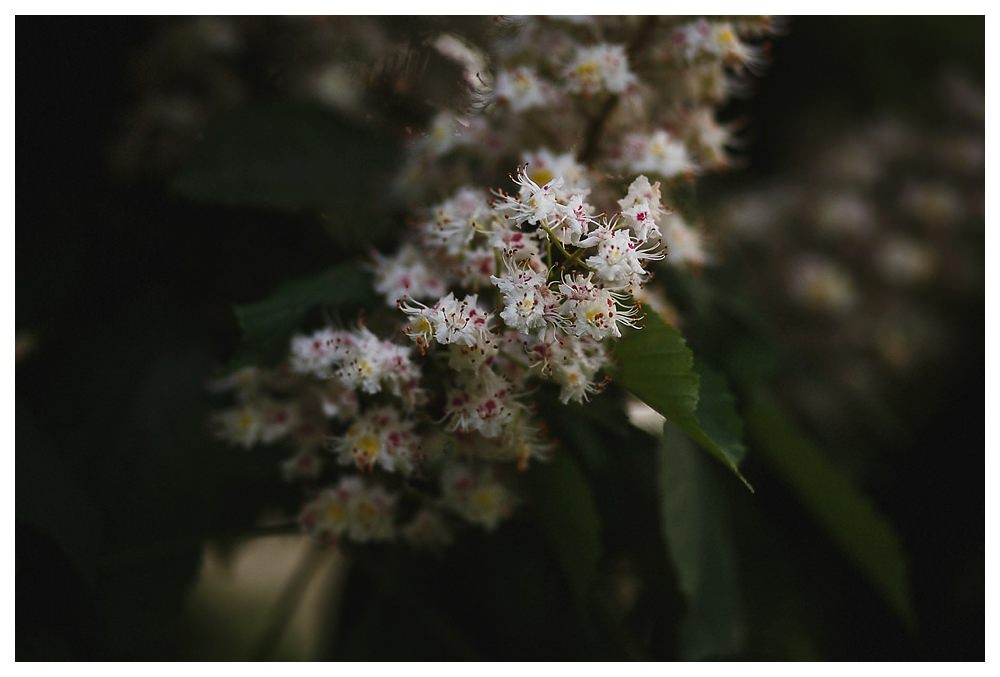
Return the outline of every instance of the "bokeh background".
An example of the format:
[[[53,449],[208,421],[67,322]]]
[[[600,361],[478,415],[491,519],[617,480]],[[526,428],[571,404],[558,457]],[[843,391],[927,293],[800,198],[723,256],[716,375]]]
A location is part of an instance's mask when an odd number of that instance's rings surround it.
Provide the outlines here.
[[[684,608],[660,540],[635,545],[658,527],[641,489],[629,504],[627,485],[597,498],[628,527],[614,537],[631,556],[606,561],[606,595],[622,607],[621,637],[594,639],[587,618],[575,611],[537,532],[522,520],[492,536],[471,536],[446,558],[414,558],[381,553],[317,554],[281,523],[282,507],[294,498],[276,470],[281,455],[233,451],[212,441],[204,421],[212,403],[204,385],[236,351],[240,337],[231,306],[260,299],[281,282],[357,254],[365,246],[337,232],[346,216],[379,221],[348,193],[332,213],[301,213],[195,199],[174,180],[216,116],[250,102],[279,102],[302,94],[295,72],[307,54],[280,43],[293,33],[282,21],[252,23],[234,48],[224,24],[183,19],[19,18],[17,62],[16,650],[18,659],[676,658],[684,654],[674,637]],[[800,424],[869,496],[897,530],[909,565],[915,622],[907,628],[750,447],[746,470],[756,494],[725,484],[733,510],[745,636],[738,657],[784,659],[982,659],[984,654],[983,295],[983,157],[961,170],[907,148],[931,138],[983,138],[984,21],[979,18],[790,18],[772,46],[772,61],[748,96],[723,114],[743,126],[739,168],[700,184],[697,198],[720,255],[719,280],[748,275],[779,367],[773,372]],[[951,187],[961,206],[961,224],[928,242],[942,273],[909,295],[932,324],[929,356],[886,371],[853,360],[864,380],[837,380],[857,352],[841,350],[844,326],[869,336],[856,314],[807,319],[778,302],[785,259],[807,226],[809,197],[790,222],[748,241],[727,220],[739,198],[822,175],[834,150],[859,143],[870,151],[877,143],[860,132],[887,122],[907,131],[892,173]],[[430,109],[388,90],[385,115],[398,127],[422,124]],[[391,160],[393,142],[375,135],[353,150],[364,176]],[[637,432],[619,440],[634,455],[632,468],[607,477],[624,485],[645,472]],[[232,69],[206,70],[199,50],[185,48],[193,33],[224,55]],[[448,19],[398,20],[388,25],[415,42]],[[856,251],[805,240],[801,247],[824,247],[849,261]],[[876,292],[862,281],[854,292],[863,300]],[[836,345],[815,344],[817,330]],[[163,93],[195,92],[178,100]]]

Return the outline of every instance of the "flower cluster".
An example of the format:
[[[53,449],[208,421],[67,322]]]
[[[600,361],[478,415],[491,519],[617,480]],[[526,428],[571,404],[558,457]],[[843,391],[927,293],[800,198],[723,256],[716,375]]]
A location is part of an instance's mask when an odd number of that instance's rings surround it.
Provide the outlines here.
[[[299,519],[304,529],[322,540],[363,542],[401,540],[416,546],[439,547],[451,543],[457,523],[496,529],[520,503],[511,479],[553,452],[537,402],[549,396],[564,403],[585,403],[608,383],[613,345],[626,331],[643,329],[640,299],[660,297],[645,290],[659,264],[698,267],[709,262],[700,232],[674,207],[676,194],[701,174],[727,165],[732,128],[715,120],[715,111],[760,61],[759,38],[771,29],[767,20],[733,22],[643,17],[512,19],[477,45],[449,33],[427,43],[460,68],[469,95],[468,106],[436,112],[423,134],[413,136],[392,194],[413,215],[394,252],[372,252],[369,265],[381,303],[360,321],[292,337],[287,361],[275,372],[256,371],[254,386],[236,384],[240,408],[219,414],[220,434],[243,447],[281,439],[298,448],[284,468],[287,477],[306,482],[310,498]],[[253,411],[252,422],[241,428],[245,410]],[[331,474],[333,488],[315,490]],[[286,412],[279,427],[274,406]]]
[[[846,120],[791,171],[722,204],[712,220],[726,231],[725,243],[737,251],[730,262],[752,260],[753,274],[745,277],[764,316],[794,318],[795,330],[784,337],[785,348],[798,368],[783,377],[782,390],[817,430],[855,427],[860,407],[883,413],[899,396],[899,383],[925,386],[926,369],[960,350],[962,339],[953,309],[980,300],[982,275],[984,153],[981,91],[954,76],[934,82],[924,98],[928,122],[921,125],[885,114],[872,120]]]
[[[422,352],[437,348],[446,350],[459,383],[449,399],[449,422],[460,431],[474,430],[491,437],[518,408],[510,387],[529,377],[540,376],[561,383],[563,401],[582,401],[596,389],[595,379],[608,355],[599,345],[604,339],[620,337],[623,327],[635,327],[640,312],[630,297],[649,278],[648,263],[664,258],[661,230],[655,221],[667,213],[660,201],[659,187],[642,175],[633,181],[621,202],[624,210],[608,219],[586,201],[590,192],[581,167],[569,156],[555,156],[544,150],[536,174],[549,179],[541,186],[532,178],[531,163],[520,168],[513,180],[518,192],[489,194],[464,187],[432,209],[412,234],[440,265],[439,273],[452,284],[476,287],[480,292],[458,297],[451,291],[430,304],[392,288],[385,301],[399,306],[409,319],[404,331]],[[398,267],[405,267],[410,246],[404,246],[396,258],[380,258],[376,274],[379,281],[399,277]],[[487,284],[492,288],[493,309],[480,299]],[[526,364],[529,370],[519,374],[517,364]]]

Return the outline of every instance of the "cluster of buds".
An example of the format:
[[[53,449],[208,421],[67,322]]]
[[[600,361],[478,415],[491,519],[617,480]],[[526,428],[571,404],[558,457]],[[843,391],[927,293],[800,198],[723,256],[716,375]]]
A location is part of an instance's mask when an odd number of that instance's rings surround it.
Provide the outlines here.
[[[511,478],[553,451],[536,401],[548,390],[563,403],[585,403],[607,384],[613,342],[642,325],[641,300],[658,264],[699,267],[708,261],[699,231],[670,206],[672,194],[701,174],[727,165],[731,128],[716,122],[714,112],[762,57],[755,42],[772,27],[763,19],[738,22],[639,17],[529,18],[503,22],[482,46],[445,33],[429,44],[461,67],[471,98],[464,110],[441,110],[429,121],[426,133],[413,138],[394,193],[415,216],[394,253],[372,253],[373,286],[385,303],[352,329],[328,327],[293,338],[282,373],[296,381],[297,417],[279,435],[301,449],[286,465],[286,475],[306,480],[311,496],[301,516],[302,527],[323,541],[400,541],[431,547],[447,546],[458,523],[494,530],[519,503]],[[318,490],[314,437],[299,428],[326,430],[321,448],[338,469],[334,487]],[[255,428],[251,442],[222,425],[225,437],[246,446],[265,439]]]

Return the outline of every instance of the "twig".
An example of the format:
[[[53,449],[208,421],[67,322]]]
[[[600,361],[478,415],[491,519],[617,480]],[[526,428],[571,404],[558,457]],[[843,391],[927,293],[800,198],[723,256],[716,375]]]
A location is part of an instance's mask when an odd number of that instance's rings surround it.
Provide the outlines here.
[[[590,266],[579,260],[580,253],[584,250],[580,249],[572,255],[558,239],[549,227],[542,223],[538,224],[547,234],[549,243],[554,243],[558,249],[566,258],[563,265],[574,263],[578,263],[587,270],[593,270]]]
[[[609,97],[605,102],[597,116],[591,121],[585,133],[585,140],[579,159],[582,163],[587,164],[591,163],[598,150],[600,140],[607,122],[620,100],[620,96],[616,94]],[[657,21],[657,17],[648,17],[627,47],[626,52],[630,63],[634,65]]]

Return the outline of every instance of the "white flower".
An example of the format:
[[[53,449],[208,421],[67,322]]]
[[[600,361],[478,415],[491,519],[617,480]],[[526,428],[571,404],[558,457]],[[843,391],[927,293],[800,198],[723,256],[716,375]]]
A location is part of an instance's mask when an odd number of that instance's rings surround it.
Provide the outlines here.
[[[561,387],[560,400],[564,403],[586,401],[592,393],[597,392],[600,388],[596,380],[597,374],[608,364],[609,358],[605,344],[588,337],[577,337],[570,335],[561,335],[552,340],[536,343],[529,352],[534,365],[540,366],[543,374],[550,377]]]
[[[460,302],[450,293],[430,308],[416,303],[404,303],[399,306],[412,320],[403,330],[418,346],[423,353],[432,341],[449,346],[449,366],[456,371],[477,371],[496,356],[498,349],[497,341],[489,327],[490,315],[477,308],[477,295],[468,296]]]
[[[589,188],[577,193],[566,191],[564,178],[559,175],[541,186],[530,178],[526,167],[522,166],[512,179],[519,187],[518,197],[499,193],[495,209],[509,223],[516,227],[522,227],[525,223],[539,226],[538,237],[545,239],[551,234],[563,244],[577,244],[586,233],[593,220],[594,208],[583,200]]]
[[[452,197],[432,208],[430,221],[424,225],[424,231],[430,244],[442,247],[452,255],[459,255],[471,242],[476,234],[485,230],[489,221],[494,217],[486,192],[466,187],[457,191]]]
[[[692,62],[702,55],[718,56],[717,44],[712,40],[712,28],[710,23],[702,18],[678,28],[673,32],[672,42],[676,51],[688,62]]]
[[[269,444],[287,436],[298,422],[298,413],[294,406],[263,400],[259,400],[236,408],[218,412],[211,417],[216,436],[228,442],[248,449],[258,444]]]
[[[593,206],[585,202],[581,196],[575,194],[566,202],[566,217],[552,228],[553,235],[563,244],[578,246],[583,238],[587,235],[590,228],[595,222]]]
[[[388,305],[395,307],[398,301],[405,298],[428,299],[438,298],[446,292],[445,280],[440,273],[440,269],[436,270],[431,267],[425,253],[412,244],[404,244],[394,256],[387,257],[374,253],[375,263],[373,269],[375,276],[375,290],[384,297]]]
[[[443,501],[446,506],[468,521],[489,530],[495,529],[501,521],[510,515],[515,505],[515,498],[504,485],[498,482],[487,472],[476,473],[466,466],[459,464],[452,464],[445,468],[441,478]]]
[[[629,68],[628,59],[623,46],[618,45],[601,44],[587,47],[579,47],[573,59],[564,72],[568,91],[589,96],[604,92],[620,94],[635,82],[635,77]]]
[[[731,23],[722,22],[712,25],[711,37],[715,51],[721,55],[723,59],[728,65],[745,67],[754,69],[763,64],[764,58],[759,48],[748,44],[742,41]]]
[[[593,231],[580,245],[586,247],[597,246],[597,253],[587,258],[586,262],[607,285],[619,288],[631,288],[638,285],[647,274],[642,265],[642,260],[657,260],[662,258],[664,254],[641,248],[628,228],[615,228],[614,223],[605,223]]]
[[[747,90],[745,83],[731,75],[720,60],[712,59],[708,61],[692,64],[681,72],[679,85],[683,92],[686,99],[711,103],[716,105],[720,104],[736,94],[743,93]]]
[[[498,247],[504,255],[518,261],[533,258],[539,256],[540,252],[539,244],[536,238],[531,237],[520,230],[509,226],[503,223],[494,223],[489,235],[490,252]]]
[[[648,240],[657,241],[661,239],[661,233],[657,222],[662,216],[664,212],[661,202],[661,193],[659,181],[651,185],[646,175],[640,175],[630,184],[626,196],[618,201],[624,223],[634,232],[638,242],[644,242]]]
[[[703,18],[675,30],[672,43],[685,61],[692,62],[701,59],[716,59],[730,65],[754,68],[762,62],[762,56],[759,49],[743,42],[732,25],[727,22],[709,22]]]
[[[903,189],[900,201],[902,209],[924,224],[931,226],[945,226],[952,225],[964,217],[967,207],[963,202],[960,193],[951,185],[941,182],[928,182],[921,183],[912,183]]]
[[[453,294],[449,293],[444,299],[439,300],[440,318],[438,324],[435,328],[435,336],[438,342],[443,344],[460,343],[470,347],[475,346],[481,342],[484,334],[488,332],[488,325],[489,315],[478,308],[478,295],[467,296],[461,301],[456,300]]]
[[[393,394],[402,398],[412,407],[417,396],[417,383],[420,375],[419,370],[410,360],[410,347],[396,345],[389,341],[383,341],[366,328],[362,328],[352,335],[352,341],[344,347],[342,362],[336,374],[344,384],[369,394],[379,393],[384,386]]]
[[[558,196],[564,180],[560,177],[554,178],[542,185],[535,183],[528,175],[525,168],[521,167],[512,179],[519,188],[517,197],[498,193],[497,210],[514,225],[519,227],[526,223],[533,225],[548,225],[562,220],[568,215],[565,206],[559,202]]]
[[[289,361],[290,368],[296,373],[307,374],[323,379],[330,378],[331,374],[331,368],[341,360],[344,354],[343,349],[354,340],[349,332],[337,331],[330,328],[322,328],[310,335],[295,335],[291,340],[291,353]]]
[[[573,195],[578,195],[584,198],[590,193],[590,186],[587,177],[587,170],[585,166],[577,161],[573,153],[557,154],[544,147],[532,152],[525,152],[522,156],[522,160],[527,176],[536,184],[543,185],[558,177],[563,179],[558,197],[564,200]]]
[[[474,372],[491,363],[498,353],[499,346],[496,340],[490,335],[484,335],[482,340],[476,346],[469,346],[459,343],[453,343],[448,346],[449,359],[448,363],[450,368],[458,372],[470,371]]]
[[[870,232],[876,227],[877,221],[876,215],[872,208],[862,196],[851,192],[837,191],[821,197],[816,200],[815,208],[815,221],[818,229],[828,236],[834,237],[848,235],[860,236]]]
[[[403,328],[403,333],[416,344],[421,354],[425,353],[430,346],[435,337],[436,327],[442,321],[442,312],[436,303],[432,308],[415,301],[400,301],[398,307],[408,316],[409,321]]]
[[[299,523],[305,531],[322,540],[332,542],[347,531],[350,521],[350,509],[352,498],[364,490],[363,481],[357,477],[348,477],[342,479],[337,486],[325,490],[304,506],[299,516]]]
[[[491,247],[485,245],[466,248],[456,260],[454,265],[455,271],[459,273],[461,286],[477,289],[482,286],[488,285],[490,276],[496,272],[496,259],[495,250]]]
[[[520,404],[514,399],[509,382],[487,367],[474,373],[464,375],[460,381],[460,386],[449,390],[445,407],[447,424],[446,429],[450,432],[477,432],[484,437],[491,438],[497,437],[511,421],[521,408]]]
[[[299,522],[304,530],[323,541],[332,542],[345,535],[356,542],[385,541],[391,540],[395,534],[394,524],[396,497],[378,486],[366,486],[362,479],[356,476],[342,478],[337,485],[323,491],[305,506],[299,516]]]
[[[635,306],[623,306],[624,297],[620,294],[594,284],[592,280],[593,273],[589,273],[585,276],[578,274],[563,278],[558,288],[565,300],[559,310],[569,321],[568,331],[575,336],[587,336],[599,340],[611,337],[620,338],[621,334],[619,325],[634,327],[639,311]]]
[[[357,493],[352,499],[349,505],[350,517],[347,534],[350,539],[358,543],[385,541],[393,540],[395,533],[395,514],[396,496],[378,486],[370,486],[364,491]]]
[[[262,418],[259,411],[250,405],[238,408],[215,413],[212,418],[212,423],[217,437],[235,445],[241,446],[249,449],[259,442],[262,423]]]
[[[638,172],[647,172],[668,178],[691,172],[695,169],[684,143],[671,137],[665,130],[658,130],[648,136],[637,134],[630,135],[625,139],[622,159],[627,166]]]
[[[361,78],[344,64],[334,62],[326,65],[316,72],[312,76],[307,84],[312,94],[322,103],[333,108],[352,113],[358,112],[361,108],[365,92],[363,87]]]
[[[654,241],[658,241],[662,239],[662,234],[649,206],[644,204],[638,204],[621,212],[622,219],[624,223],[632,232],[638,242]]]
[[[726,148],[731,144],[731,133],[729,127],[716,122],[713,110],[709,108],[700,108],[690,113],[686,122],[688,137],[692,145],[697,151],[704,165],[710,167],[723,167],[727,165],[729,160]]]
[[[282,474],[286,482],[291,482],[299,480],[314,480],[318,478],[322,470],[323,465],[322,461],[314,451],[307,449],[303,449],[281,464],[281,468]]]
[[[477,117],[461,118],[449,111],[441,111],[432,120],[427,134],[419,140],[418,145],[422,146],[430,155],[437,156],[443,155],[456,148],[473,144],[484,135],[486,128],[485,121]]]
[[[320,409],[324,417],[344,422],[352,420],[356,417],[359,408],[358,397],[355,391],[336,380],[331,380],[324,383],[322,388],[317,389],[316,393],[319,398]]]
[[[895,236],[890,238],[883,244],[878,253],[878,265],[881,272],[891,282],[899,284],[908,284],[924,279],[932,272],[934,265],[933,256],[926,246],[916,240],[904,237]]]
[[[438,324],[435,328],[435,336],[438,342],[443,344],[460,343],[470,347],[479,345],[489,333],[488,323],[490,319],[490,315],[478,308],[478,295],[469,295],[459,302],[452,293],[438,302],[440,313]]]
[[[525,471],[532,460],[548,460],[551,456],[553,445],[541,438],[542,431],[538,426],[528,424],[522,415],[506,432],[501,442],[506,448],[506,455],[513,458],[519,471]]]
[[[513,112],[518,113],[534,108],[547,106],[553,98],[548,86],[538,76],[534,69],[522,66],[507,70],[502,70],[497,73],[495,87],[495,95],[498,100],[509,107]]]
[[[355,464],[360,470],[370,470],[376,465],[389,472],[399,471],[404,474],[411,474],[421,459],[419,441],[412,431],[414,425],[411,421],[402,419],[396,410],[386,407],[381,407],[367,412],[352,424],[341,439],[337,440],[336,447],[339,453],[338,459],[341,464]]]
[[[804,256],[796,262],[792,270],[791,281],[791,291],[794,298],[802,305],[814,309],[841,313],[852,309],[856,299],[853,283],[847,272],[831,261],[813,256]]]
[[[672,213],[666,217],[663,227],[663,240],[667,247],[666,261],[674,265],[691,265],[700,266],[706,264],[707,256],[704,250],[700,233],[692,227],[688,226],[678,214]]]
[[[501,316],[506,325],[520,332],[526,333],[559,325],[560,318],[558,311],[560,300],[547,285],[547,272],[538,272],[525,265],[514,264],[510,259],[505,259],[506,271],[502,277],[491,276],[491,281],[500,291],[503,298],[504,306]]]

